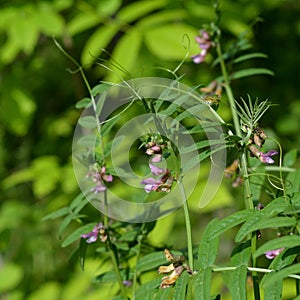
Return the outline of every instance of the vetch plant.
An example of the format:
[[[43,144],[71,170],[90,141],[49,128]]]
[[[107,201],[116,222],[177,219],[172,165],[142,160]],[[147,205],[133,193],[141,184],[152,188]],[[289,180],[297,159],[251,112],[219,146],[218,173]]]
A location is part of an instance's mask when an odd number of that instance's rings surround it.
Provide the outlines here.
[[[77,66],[90,93],[89,97],[78,102],[77,107],[84,109],[75,131],[73,147],[74,167],[81,192],[68,208],[51,214],[49,218],[65,215],[66,227],[75,219],[81,226],[64,240],[63,247],[80,240],[78,252],[83,268],[88,244],[96,245],[95,253],[101,253],[102,261],[111,261],[111,270],[100,274],[95,280],[100,284],[118,281],[118,288],[112,299],[221,299],[222,289],[211,294],[217,274],[222,274],[227,287],[233,299],[246,299],[250,293],[253,299],[281,299],[284,284],[294,281],[294,296],[300,297],[300,265],[297,261],[300,247],[299,214],[300,210],[299,171],[292,167],[296,160],[289,153],[285,154],[280,144],[266,134],[260,122],[271,106],[269,101],[252,100],[249,95],[247,100],[235,98],[232,86],[233,81],[252,75],[273,74],[268,70],[262,68],[235,70],[236,63],[257,57],[262,57],[261,53],[244,53],[249,47],[243,38],[235,44],[234,50],[224,51],[221,31],[219,27],[220,12],[217,1],[215,7],[216,21],[203,27],[196,39],[201,53],[189,57],[200,69],[208,54],[216,57],[211,65],[219,67],[220,75],[210,83],[189,88],[183,85],[175,71],[173,80],[158,78],[145,78],[122,80],[117,84],[104,82],[91,88],[82,67],[56,42],[57,47]],[[194,228],[190,217],[189,198],[199,182],[202,162],[210,160],[211,168],[203,194],[199,196],[199,213],[213,198],[224,174],[225,180],[231,180],[232,187],[241,189],[243,193],[243,205],[239,202],[236,207],[244,207],[222,219],[215,218],[209,222],[205,228]],[[158,219],[173,213],[180,207],[183,211],[187,246],[183,249],[171,249],[166,240],[166,248],[151,245],[148,238],[154,230]],[[234,246],[227,262],[221,264],[217,259],[222,246],[219,242],[222,234],[231,230]],[[226,102],[230,109],[233,124],[225,122],[219,114],[220,103]],[[81,213],[89,201],[97,209],[96,214]],[[271,232],[275,232],[275,239],[269,238]],[[192,238],[192,230],[200,233]],[[273,141],[272,149],[267,145],[269,141]],[[151,275],[151,280],[145,280],[147,274]],[[263,260],[264,255],[273,261]]]

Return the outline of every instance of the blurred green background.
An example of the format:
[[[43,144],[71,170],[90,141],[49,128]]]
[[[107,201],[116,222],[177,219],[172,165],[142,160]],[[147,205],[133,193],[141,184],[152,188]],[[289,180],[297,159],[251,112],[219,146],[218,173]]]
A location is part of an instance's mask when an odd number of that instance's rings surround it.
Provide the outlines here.
[[[157,67],[175,69],[186,54],[185,46],[190,42],[190,55],[199,52],[194,37],[203,25],[215,20],[211,1],[198,0],[172,1],[163,0],[143,1],[100,0],[10,1],[0,0],[0,239],[0,299],[83,299],[99,299],[99,289],[105,300],[109,295],[109,286],[104,287],[90,284],[94,275],[107,269],[108,265],[99,266],[95,258],[88,259],[85,273],[80,270],[78,260],[72,254],[74,247],[61,248],[61,239],[65,238],[57,233],[62,220],[42,222],[42,218],[52,211],[68,204],[79,192],[73,173],[71,158],[72,134],[80,113],[75,107],[75,103],[88,95],[83,81],[78,73],[71,74],[65,70],[75,68],[54,44],[52,37],[56,38],[70,55],[86,67],[86,74],[91,85],[98,84],[100,80],[118,81],[120,77],[127,78],[146,76],[171,77],[167,72]],[[235,98],[246,97],[249,93],[252,98],[267,99],[280,106],[272,107],[261,124],[274,137],[280,141],[285,152],[300,145],[300,101],[299,88],[300,2],[292,0],[220,0],[220,7],[222,14],[220,23],[225,49],[238,37],[245,35],[253,45],[253,50],[266,53],[269,59],[253,60],[253,65],[269,68],[275,72],[275,77],[258,76],[242,79],[233,83]],[[225,182],[210,206],[201,211],[191,202],[195,243],[199,240],[202,227],[214,216],[224,217],[230,210],[243,205],[236,202],[229,182]],[[160,221],[149,239],[156,245],[162,246],[166,243],[180,248],[185,246],[184,228],[180,210],[174,214]],[[209,55],[205,64],[194,65],[189,58],[178,71],[179,76],[185,74],[183,82],[190,85],[207,84],[219,73],[216,67],[211,69],[209,65],[213,58]],[[228,119],[228,109],[225,101],[220,104],[220,114]],[[229,254],[231,245],[230,237],[225,236],[222,246]],[[105,69],[101,64],[108,66],[112,71]]]

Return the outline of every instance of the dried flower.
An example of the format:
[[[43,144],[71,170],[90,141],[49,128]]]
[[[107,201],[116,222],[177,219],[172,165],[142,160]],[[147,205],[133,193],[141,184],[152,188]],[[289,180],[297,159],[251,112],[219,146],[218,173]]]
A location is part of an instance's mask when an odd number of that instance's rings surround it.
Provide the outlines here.
[[[208,86],[200,88],[200,91],[208,95],[209,96],[217,96],[217,98],[213,101],[212,105],[213,104],[217,101],[219,102],[219,98],[221,97],[222,93],[222,84],[219,82],[215,80],[213,80]],[[207,98],[205,98],[205,101],[208,102]],[[210,103],[207,104],[211,105]]]
[[[92,231],[86,234],[82,234],[81,237],[83,238],[87,238],[86,242],[89,243],[91,243],[96,242],[99,237],[102,242],[104,242],[107,240],[107,236],[105,227],[101,222],[95,226]]]
[[[266,258],[271,259],[272,259],[279,255],[284,249],[285,248],[280,248],[278,249],[265,252],[265,254]]]
[[[184,256],[180,255],[174,255],[167,249],[166,248],[164,252],[167,261],[171,262],[171,264],[167,266],[160,266],[158,270],[159,274],[163,273],[164,274],[172,272],[171,273],[171,274],[163,277],[160,286],[160,288],[167,288],[173,285],[180,276],[184,270],[186,270],[190,273],[193,273],[192,272],[187,264],[185,264],[185,260]]]

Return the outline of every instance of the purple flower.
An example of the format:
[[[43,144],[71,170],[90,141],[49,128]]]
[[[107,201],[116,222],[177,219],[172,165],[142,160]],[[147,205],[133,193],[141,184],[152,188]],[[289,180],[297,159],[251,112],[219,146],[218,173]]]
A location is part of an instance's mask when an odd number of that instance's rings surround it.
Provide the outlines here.
[[[96,185],[90,189],[90,191],[95,193],[96,194],[102,192],[106,190],[106,186],[103,183],[103,181],[110,182],[114,181],[113,180],[113,176],[109,174],[106,173],[106,168],[104,165],[99,172],[98,170],[91,169],[87,175],[87,177],[92,177],[92,180]]]
[[[146,180],[141,181],[141,184],[143,184],[146,186],[144,188],[147,193],[150,193],[152,191],[161,192],[161,191],[165,192],[169,192],[171,189],[174,178],[170,175],[170,172],[167,168],[163,173],[161,177],[158,179],[152,178],[152,177],[144,179]]]
[[[259,158],[261,162],[268,164],[273,164],[274,162],[274,161],[271,157],[278,154],[279,153],[275,150],[271,150],[266,153],[260,152]]]
[[[161,175],[161,174],[165,173],[165,170],[158,167],[152,164],[149,164],[150,169],[152,174],[155,176]]]
[[[149,177],[151,178],[146,178],[145,180],[141,181],[141,184],[144,184],[145,186],[144,188],[147,193],[150,193],[152,191],[156,191],[160,185],[161,184],[160,180],[155,180],[157,179],[153,178]]]
[[[162,158],[162,155],[160,154],[156,154],[151,158],[151,162],[158,163],[156,162],[161,162]]]
[[[200,36],[196,36],[196,42],[197,42],[200,49],[201,50],[200,53],[191,57],[194,62],[194,63],[198,64],[203,62],[209,50],[212,46],[213,44],[210,39],[209,35],[206,31],[202,30],[201,32],[200,30]]]
[[[265,254],[266,258],[271,259],[272,259],[279,255],[284,249],[285,248],[280,248],[278,249],[265,252]]]
[[[93,243],[97,241],[98,237],[100,237],[101,241],[104,242],[106,241],[107,237],[105,230],[105,226],[104,226],[101,221],[99,224],[95,225],[95,226],[92,231],[86,234],[82,234],[81,237],[83,238],[87,238],[86,242],[89,243]]]

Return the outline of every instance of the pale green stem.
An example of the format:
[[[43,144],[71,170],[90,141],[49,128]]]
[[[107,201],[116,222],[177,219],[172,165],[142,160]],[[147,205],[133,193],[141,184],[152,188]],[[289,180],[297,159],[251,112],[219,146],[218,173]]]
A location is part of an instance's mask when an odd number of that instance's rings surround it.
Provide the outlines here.
[[[231,111],[234,126],[237,137],[243,138],[240,126],[240,123],[234,98],[229,79],[228,74],[222,52],[220,43],[218,41],[217,46],[217,51],[220,62],[221,69],[224,81],[224,85],[228,100]],[[246,155],[244,150],[241,155],[241,169],[244,181],[245,205],[247,209],[254,209],[252,194],[250,184],[248,173],[248,169]],[[253,255],[256,250],[256,232],[253,232],[249,238],[251,238],[251,242],[252,264],[255,269],[256,264],[256,260]],[[260,300],[260,297],[257,272],[253,271],[253,276],[254,296],[256,300]]]
[[[190,269],[193,271],[194,267],[193,260],[193,250],[192,235],[190,218],[189,213],[188,205],[186,196],[183,184],[180,182],[178,183],[180,190],[181,194],[183,203],[184,215],[186,227],[187,240],[188,256],[188,261]]]

